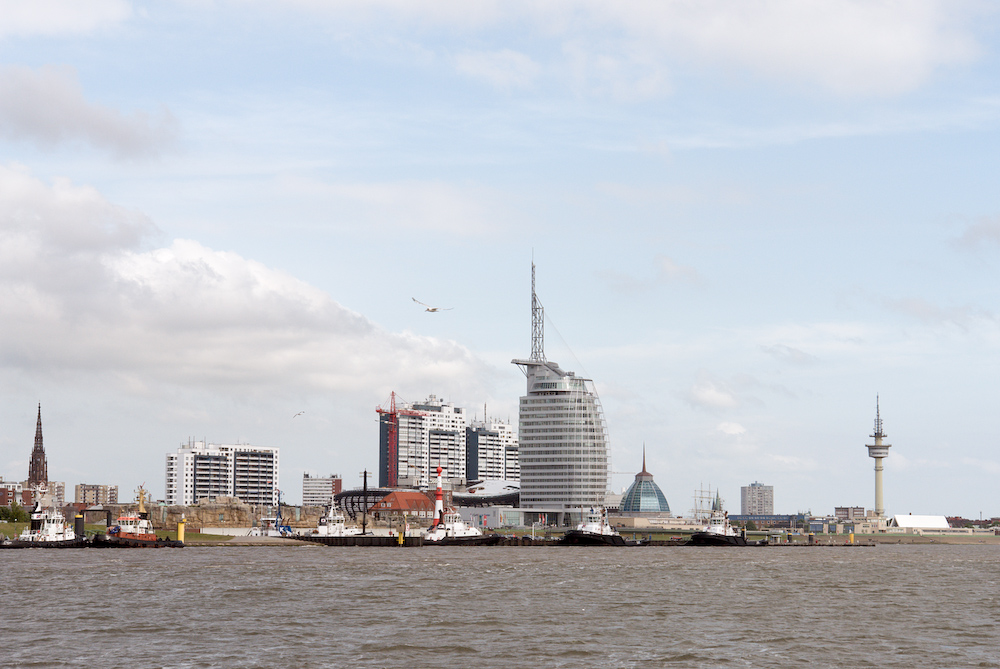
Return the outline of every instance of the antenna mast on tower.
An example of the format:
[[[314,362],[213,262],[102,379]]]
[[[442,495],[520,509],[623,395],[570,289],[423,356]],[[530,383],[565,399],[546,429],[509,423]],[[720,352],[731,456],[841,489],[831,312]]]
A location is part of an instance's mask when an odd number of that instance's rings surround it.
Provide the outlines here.
[[[532,261],[531,298],[532,320],[532,343],[530,361],[545,362],[544,345],[544,309],[537,297],[535,289],[535,265]]]

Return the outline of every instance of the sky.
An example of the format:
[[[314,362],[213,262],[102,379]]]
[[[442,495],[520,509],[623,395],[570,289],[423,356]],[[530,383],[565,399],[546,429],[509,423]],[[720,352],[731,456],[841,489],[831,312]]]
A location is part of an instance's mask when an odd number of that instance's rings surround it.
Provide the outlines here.
[[[530,354],[530,264],[546,314],[546,356],[593,381],[605,408],[616,492],[646,463],[676,514],[689,512],[696,489],[718,489],[731,511],[739,511],[740,487],[755,481],[774,486],[775,512],[830,514],[835,506],[874,506],[874,461],[867,457],[877,401],[891,447],[884,474],[887,512],[1000,517],[997,389],[1000,355],[1000,187],[1000,77],[996,6],[976,1],[626,0],[619,2],[225,0],[131,3],[124,0],[0,0],[0,472],[7,481],[26,479],[40,402],[50,480],[114,485],[125,500],[140,483],[163,498],[166,454],[192,439],[279,447],[284,498],[301,501],[301,474],[341,474],[348,488],[378,466],[377,406],[435,395],[481,417],[515,421],[525,377],[510,361]],[[426,313],[413,299],[449,310]]]

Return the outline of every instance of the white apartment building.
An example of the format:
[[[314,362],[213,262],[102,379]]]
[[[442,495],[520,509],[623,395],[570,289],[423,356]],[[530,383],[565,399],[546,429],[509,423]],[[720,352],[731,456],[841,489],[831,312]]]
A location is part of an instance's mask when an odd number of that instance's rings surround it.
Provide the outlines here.
[[[518,452],[518,442],[512,426],[507,422],[495,421],[475,421],[466,429],[466,472],[468,480],[502,480],[515,481],[519,480]]]
[[[328,477],[311,476],[307,471],[303,474],[302,487],[302,506],[328,506],[332,503],[334,496],[342,490],[342,478],[338,475],[332,474]]]
[[[741,487],[741,515],[774,515],[774,510],[773,486],[767,486],[758,482],[754,482],[747,486]]]
[[[272,506],[278,503],[279,448],[273,447],[263,447],[246,444],[225,445],[206,443],[202,441],[191,441],[166,456],[166,492],[165,497],[167,505],[191,505],[204,498],[212,499],[224,496],[236,497],[247,504]]]
[[[385,487],[391,486],[394,478],[397,486],[427,487],[436,476],[436,467],[441,466],[444,471],[444,477],[454,483],[466,481],[466,415],[463,408],[441,401],[434,395],[430,395],[424,402],[398,404],[395,414],[380,412],[380,462],[379,485]],[[390,443],[390,428],[392,419],[396,421],[396,443]]]

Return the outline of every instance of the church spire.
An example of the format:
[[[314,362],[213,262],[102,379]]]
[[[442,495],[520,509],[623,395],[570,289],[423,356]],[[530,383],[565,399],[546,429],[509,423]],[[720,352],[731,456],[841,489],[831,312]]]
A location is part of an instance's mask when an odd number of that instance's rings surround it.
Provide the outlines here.
[[[28,482],[29,486],[39,486],[46,487],[48,483],[47,464],[43,444],[41,413],[40,403],[39,402],[34,447],[31,456],[28,475]]]

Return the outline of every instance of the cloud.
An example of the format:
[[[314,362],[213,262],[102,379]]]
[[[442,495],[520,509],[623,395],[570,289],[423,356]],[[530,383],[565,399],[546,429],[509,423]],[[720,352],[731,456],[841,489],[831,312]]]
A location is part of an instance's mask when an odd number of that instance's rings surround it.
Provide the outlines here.
[[[701,279],[697,271],[692,267],[679,264],[667,256],[657,255],[653,261],[653,275],[647,278],[637,278],[631,275],[610,270],[602,271],[597,274],[607,281],[612,290],[620,292],[641,292],[651,290],[664,285],[678,282],[699,283]]]
[[[960,248],[971,249],[987,244],[1000,245],[1000,220],[992,220],[986,219],[976,224],[969,226],[955,242]]]
[[[982,51],[972,34],[968,16],[971,6],[931,0],[904,3],[896,1],[800,2],[793,0],[752,0],[745,2],[658,2],[654,0],[635,0],[611,4],[592,2],[593,12],[621,25],[631,39],[659,43],[666,54],[698,64],[719,66],[773,80],[803,83],[841,95],[894,95],[917,88],[939,67],[971,62]]]
[[[290,196],[308,196],[326,200],[330,209],[339,212],[339,219],[382,229],[443,232],[465,236],[478,235],[505,227],[504,205],[496,192],[474,184],[459,185],[438,181],[421,181],[330,183],[309,179],[293,178],[283,181],[283,191]]]
[[[906,298],[885,298],[880,301],[884,307],[891,311],[905,315],[928,324],[934,324],[949,323],[962,328],[967,328],[976,320],[994,320],[996,318],[969,306],[951,307],[942,307],[921,298],[908,297]]]
[[[687,393],[688,401],[694,406],[713,409],[719,409],[732,408],[738,406],[739,402],[733,391],[723,382],[707,378],[702,378]]]
[[[724,422],[718,425],[716,429],[726,435],[735,436],[746,434],[746,428],[739,423],[729,422]]]
[[[122,22],[131,16],[132,11],[130,3],[125,0],[91,0],[87,2],[79,2],[75,0],[33,0],[29,3],[18,0],[0,0],[0,39],[12,36],[20,37],[65,35],[90,33],[102,27],[115,25]]]
[[[942,69],[969,64],[984,52],[975,34],[979,15],[990,10],[977,3],[940,0],[848,0],[842,1],[752,0],[736,3],[719,0],[624,0],[614,3],[591,0],[552,4],[521,1],[462,3],[440,1],[415,4],[392,0],[330,4],[311,0],[301,0],[293,4],[334,20],[364,22],[381,30],[399,30],[437,40],[450,36],[496,44],[495,54],[505,51],[515,35],[519,45],[529,41],[550,60],[542,69],[563,72],[565,81],[581,93],[636,101],[670,93],[674,74],[720,69],[731,81],[757,79],[844,96],[894,96],[918,89]]]
[[[83,374],[92,380],[110,376],[120,389],[139,394],[156,393],[165,386],[262,396],[282,392],[348,393],[406,387],[440,387],[459,397],[469,389],[480,398],[496,373],[464,347],[450,341],[408,333],[391,333],[335,302],[330,295],[291,276],[234,253],[209,249],[192,240],[175,240],[163,248],[143,249],[156,230],[146,218],[108,202],[92,189],[61,181],[48,186],[17,168],[0,168],[0,312],[8,325],[0,331],[0,365],[9,370],[60,375]]]
[[[802,365],[816,362],[817,358],[796,348],[782,344],[775,344],[773,345],[763,345],[760,347],[762,351],[781,361],[797,365]]]
[[[455,66],[457,71],[463,74],[486,82],[498,89],[505,90],[531,87],[540,72],[540,66],[527,55],[508,49],[503,49],[495,52],[468,51],[455,55]]]
[[[31,141],[45,149],[67,142],[84,141],[119,158],[139,158],[158,154],[175,141],[176,121],[165,109],[152,116],[143,112],[135,112],[127,117],[116,110],[87,102],[72,68],[44,67],[38,70],[16,66],[0,67],[0,135],[13,139]]]

